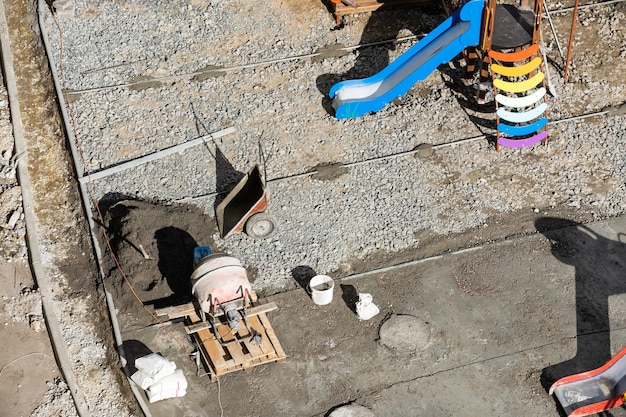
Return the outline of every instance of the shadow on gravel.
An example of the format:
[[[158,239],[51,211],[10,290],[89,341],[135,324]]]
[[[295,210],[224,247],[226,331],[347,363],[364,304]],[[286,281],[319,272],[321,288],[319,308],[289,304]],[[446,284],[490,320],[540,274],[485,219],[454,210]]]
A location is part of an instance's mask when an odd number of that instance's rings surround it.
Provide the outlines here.
[[[209,135],[210,139],[204,142],[204,146],[213,157],[215,161],[215,175],[216,179],[215,188],[217,195],[214,205],[215,211],[218,205],[246,174],[235,169],[234,167],[222,152],[214,138],[210,134],[210,130],[204,124],[199,116],[197,115],[193,105],[191,105],[191,111],[194,117],[197,131],[199,135]]]
[[[623,278],[623,272],[626,268],[626,239],[610,240],[598,234],[584,225],[567,219],[548,217],[536,219],[536,230],[549,239],[552,245],[552,253],[558,260],[575,268],[576,334],[577,338],[576,356],[567,361],[544,368],[541,377],[542,386],[547,390],[557,380],[563,377],[595,369],[605,364],[611,357],[609,303],[609,296],[626,293],[626,282]]]
[[[473,85],[467,86],[463,83],[463,80],[466,69],[458,64],[462,59],[461,55],[450,62],[455,63],[455,68],[452,68],[448,65],[443,65],[439,67],[440,75],[446,86],[455,93],[454,95],[463,112],[465,112],[468,118],[476,127],[481,133],[487,135],[486,128],[490,131],[494,131],[496,127],[496,123],[493,117],[495,110],[495,100],[485,104],[478,104],[476,97],[477,91]],[[485,114],[487,118],[479,117],[480,113]]]
[[[314,269],[305,265],[301,265],[296,267],[291,270],[291,274],[293,278],[300,287],[306,291],[309,283],[312,278],[317,274]]]

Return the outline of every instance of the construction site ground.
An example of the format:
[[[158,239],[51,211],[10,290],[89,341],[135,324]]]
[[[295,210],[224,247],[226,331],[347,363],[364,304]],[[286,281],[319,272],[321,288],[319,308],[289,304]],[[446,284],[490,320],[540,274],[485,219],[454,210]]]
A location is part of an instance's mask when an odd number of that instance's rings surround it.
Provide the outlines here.
[[[19,193],[2,188],[2,213],[8,222],[14,212],[25,212],[11,228],[2,227],[5,258],[0,265],[1,320],[0,409],[12,416],[77,416],[73,403],[99,417],[142,414],[155,417],[262,416],[564,416],[555,399],[548,395],[549,385],[557,378],[600,367],[626,344],[626,227],[623,167],[624,79],[623,3],[605,5],[582,17],[570,83],[563,83],[563,62],[551,40],[550,62],[556,95],[549,100],[554,121],[548,146],[497,153],[487,138],[494,113],[463,102],[473,99],[471,87],[462,86],[457,76],[464,70],[445,65],[378,116],[369,115],[362,120],[336,121],[328,112],[327,88],[356,60],[353,45],[409,34],[388,28],[386,14],[367,32],[369,14],[350,15],[344,28],[336,27],[327,2],[287,0],[245,5],[245,10],[199,0],[177,3],[176,17],[193,23],[197,13],[224,13],[237,31],[218,44],[182,37],[196,48],[157,52],[150,59],[133,61],[144,46],[121,42],[118,56],[103,42],[101,60],[94,68],[82,69],[80,56],[94,50],[88,41],[81,47],[80,25],[96,41],[115,18],[132,29],[140,21],[153,39],[173,39],[181,28],[161,22],[170,10],[152,2],[76,2],[77,14],[65,23],[65,44],[54,38],[57,25],[49,17],[45,33],[67,48],[69,77],[83,92],[64,90],[83,125],[78,126],[85,152],[93,155],[80,163],[70,157],[66,127],[73,125],[61,117],[33,1],[4,0],[12,52],[28,150],[21,162],[24,208]],[[157,322],[150,314],[156,308],[188,301],[193,246],[208,245],[242,258],[261,302],[275,302],[278,308],[267,316],[286,354],[285,363],[270,363],[225,375],[214,382],[188,356],[195,349],[181,322]],[[256,160],[261,139],[271,141],[271,206],[281,221],[277,239],[258,241],[241,234],[227,240],[219,237],[211,200],[229,180],[224,162],[234,161],[240,174]],[[183,370],[189,384],[186,396],[149,404],[123,373],[122,364],[150,352],[159,352]],[[236,124],[239,136],[157,162],[144,170],[130,170],[95,182],[95,201],[81,201],[79,180],[141,155]],[[334,297],[330,305],[315,306],[305,287],[316,271],[335,277]],[[370,293],[381,312],[370,320],[358,320],[354,307],[360,293]],[[10,241],[25,246],[24,223],[35,212],[35,245],[29,247],[29,259],[13,250]],[[197,70],[205,48],[231,66]],[[379,50],[373,59],[381,64],[409,47],[399,42],[395,48]],[[564,12],[553,16],[563,41],[572,17]],[[443,17],[442,12],[415,12],[428,29]],[[40,310],[42,298],[54,307],[60,325]],[[279,46],[279,63],[265,51],[266,40]],[[276,19],[292,31],[273,40]],[[191,89],[182,78],[167,78],[178,71],[201,85]],[[601,60],[596,46],[605,41],[612,44]],[[54,351],[47,341],[52,332],[61,333]],[[1,139],[21,141],[15,127]],[[293,61],[295,68],[281,73],[274,68]],[[84,207],[98,222],[90,231]],[[72,395],[62,377],[73,373]],[[93,249],[91,231],[102,252],[101,260]],[[25,186],[24,172],[31,173],[32,186]],[[621,407],[607,415],[626,416]],[[329,43],[335,36],[349,46]],[[311,75],[333,75],[322,82]],[[45,273],[33,279],[32,272],[43,268]]]
[[[276,302],[279,309],[267,314],[288,357],[284,364],[272,363],[223,376],[217,384],[205,376],[196,376],[196,368],[170,334],[157,326],[122,331],[128,348],[140,356],[154,350],[159,352],[183,368],[190,384],[185,397],[148,405],[153,416],[221,416],[220,405],[227,416],[326,416],[335,408],[353,403],[366,407],[377,416],[501,416],[510,415],[559,416],[561,412],[547,390],[552,382],[560,377],[600,367],[626,344],[626,285],[623,279],[626,262],[626,218],[617,219],[579,226],[562,219],[539,219],[538,227],[561,225],[565,228],[425,259],[336,281],[333,300],[329,305],[317,306],[303,288],[259,300]],[[353,309],[359,293],[370,293],[381,312],[369,321],[359,320]],[[166,326],[189,349],[182,323]],[[616,408],[608,415],[625,416],[626,410]]]

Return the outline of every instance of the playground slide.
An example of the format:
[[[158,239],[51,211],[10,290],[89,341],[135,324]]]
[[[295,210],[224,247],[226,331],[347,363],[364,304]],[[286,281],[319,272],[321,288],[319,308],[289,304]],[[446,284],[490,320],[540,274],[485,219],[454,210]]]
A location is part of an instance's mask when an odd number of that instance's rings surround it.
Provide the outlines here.
[[[626,392],[626,348],[624,348],[603,366],[594,370],[561,378],[550,387],[549,394],[556,396],[568,416],[585,416],[602,412],[620,406],[625,403],[623,397]]]
[[[359,117],[369,112],[375,112],[381,109],[395,98],[403,95],[418,81],[425,79],[440,65],[448,62],[469,46],[474,46],[478,45],[480,38],[484,0],[471,0],[415,45],[377,74],[365,79],[341,81],[332,87],[329,94],[336,111],[335,115],[338,119]]]

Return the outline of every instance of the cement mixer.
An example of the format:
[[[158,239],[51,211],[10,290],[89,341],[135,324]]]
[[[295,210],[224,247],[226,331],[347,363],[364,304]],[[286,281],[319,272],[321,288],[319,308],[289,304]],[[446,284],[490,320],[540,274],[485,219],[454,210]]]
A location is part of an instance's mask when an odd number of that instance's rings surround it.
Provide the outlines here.
[[[225,318],[231,330],[237,330],[243,321],[247,329],[252,343],[258,346],[261,342],[261,335],[252,330],[249,325],[246,312],[247,307],[252,304],[252,289],[245,269],[238,259],[223,253],[213,253],[209,247],[203,246],[194,249],[194,270],[191,276],[192,293],[199,303],[202,320],[210,322],[215,334],[223,346],[233,342],[224,342],[215,327]]]

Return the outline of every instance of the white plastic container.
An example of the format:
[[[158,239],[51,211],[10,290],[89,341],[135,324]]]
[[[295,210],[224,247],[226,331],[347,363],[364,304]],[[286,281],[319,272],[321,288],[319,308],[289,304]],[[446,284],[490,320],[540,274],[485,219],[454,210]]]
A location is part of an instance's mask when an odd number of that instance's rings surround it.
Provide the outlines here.
[[[325,275],[316,275],[310,280],[308,288],[313,301],[317,305],[326,305],[330,303],[333,299],[334,287],[334,283],[333,279],[329,276]]]

